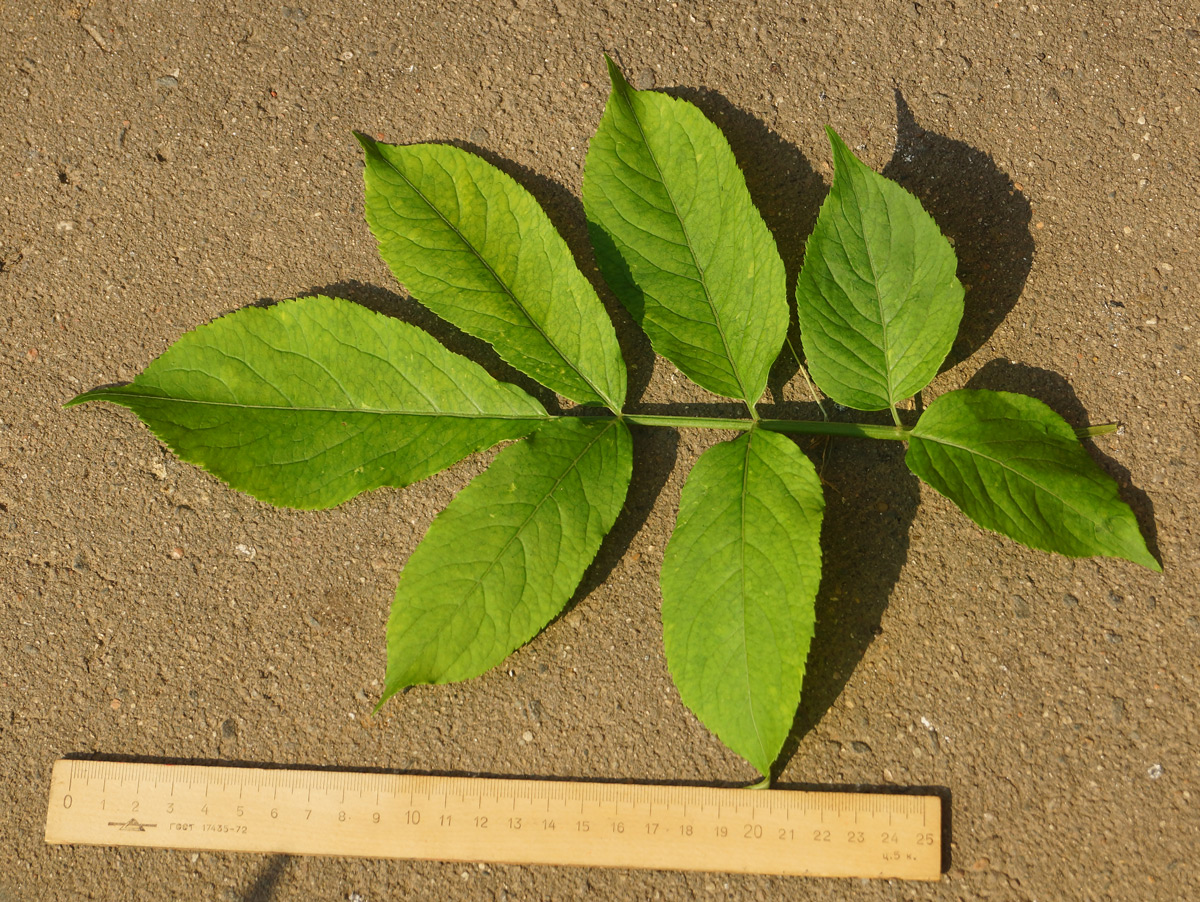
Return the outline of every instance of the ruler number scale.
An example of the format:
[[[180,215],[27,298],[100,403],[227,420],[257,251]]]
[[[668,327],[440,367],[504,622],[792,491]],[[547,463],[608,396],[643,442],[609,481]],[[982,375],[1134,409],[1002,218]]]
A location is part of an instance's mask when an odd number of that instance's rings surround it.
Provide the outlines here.
[[[941,861],[941,798],[895,794],[730,789],[356,773],[303,770],[60,760],[53,767],[45,838],[48,843],[134,846],[200,850],[531,864],[599,866],[793,875],[939,880]]]

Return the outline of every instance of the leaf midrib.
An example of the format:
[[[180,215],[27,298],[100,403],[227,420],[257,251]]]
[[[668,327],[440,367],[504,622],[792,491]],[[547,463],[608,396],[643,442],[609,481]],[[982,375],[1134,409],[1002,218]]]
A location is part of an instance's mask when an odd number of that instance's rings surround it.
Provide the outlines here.
[[[295,406],[257,404],[180,398],[171,396],[134,392],[107,391],[87,400],[131,399],[161,401],[173,403],[252,410],[263,410],[293,412],[320,412],[325,413],[444,417],[470,419],[550,420],[554,418],[548,414],[514,414],[475,412],[471,413],[422,409],[413,410],[393,408]]]
[[[739,566],[741,622],[742,626],[741,632],[744,660],[744,673],[746,684],[747,707],[752,727],[763,758],[768,758],[757,721],[754,705],[754,698],[750,678],[750,651],[747,636],[748,630],[746,620],[746,571],[745,558],[746,536],[746,510],[747,504],[751,446],[754,438],[754,429],[746,437],[746,446],[743,464],[743,474],[740,498]]]
[[[851,191],[859,208],[859,219],[863,221],[862,236],[863,244],[872,276],[872,287],[876,298],[880,321],[882,348],[884,363],[884,375],[889,406],[893,409],[898,399],[894,397],[895,390],[890,355],[890,344],[888,334],[890,321],[885,321],[884,303],[880,289],[879,273],[876,267],[870,242],[867,237],[865,219],[862,215],[863,207],[857,181],[848,173]],[[884,199],[885,207],[888,202]]]
[[[658,175],[659,181],[663,186],[679,224],[687,248],[697,271],[700,275],[698,281],[703,290],[705,299],[711,310],[714,324],[722,341],[722,345],[732,373],[738,385],[742,398],[749,409],[752,417],[757,417],[753,402],[749,397],[740,373],[729,346],[718,312],[707,283],[705,270],[699,261],[685,222],[661,168],[648,140],[645,131],[628,94],[630,89],[627,83],[620,86],[619,95],[626,106]]]
[[[961,450],[970,455],[977,456],[992,463],[1053,497],[1083,520],[1100,527],[1103,523],[1082,512],[1069,502],[1067,498],[1048,488],[1027,475],[998,459],[974,449],[948,440],[913,434],[912,438],[930,442]],[[1105,531],[1111,535],[1112,531],[1105,526]]]
[[[568,367],[614,412],[619,412],[619,406],[567,357],[554,341],[531,315],[521,301],[474,245],[412,181],[384,154],[376,150],[377,154],[437,216],[468,250],[472,253],[496,283],[512,301],[532,328],[537,332]]]

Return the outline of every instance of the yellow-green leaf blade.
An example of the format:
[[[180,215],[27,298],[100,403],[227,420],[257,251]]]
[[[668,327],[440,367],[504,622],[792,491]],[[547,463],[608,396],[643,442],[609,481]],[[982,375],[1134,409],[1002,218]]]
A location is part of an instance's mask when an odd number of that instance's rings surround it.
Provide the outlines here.
[[[914,473],[952,501],[976,523],[1031,547],[1075,557],[1108,556],[1127,559],[1156,571],[1162,569],[1147,548],[1132,510],[1119,498],[1118,485],[1095,463],[1065,420],[1040,401],[1024,395],[982,390],[959,390],[942,395],[931,404],[912,431],[906,462]]]
[[[665,551],[661,577],[664,644],[668,666],[683,701],[722,741],[766,776],[787,737],[799,702],[808,651],[814,631],[816,595],[821,575],[820,531],[824,508],[820,482],[812,464],[787,437],[756,429],[736,439],[710,448],[696,463],[683,490],[676,528]]]
[[[388,663],[384,700],[409,685],[465,680],[483,673],[542,630],[570,598],[623,505],[631,474],[631,437],[624,423],[567,418],[549,422],[526,440],[509,447],[437,517],[401,574],[388,626]]]
[[[331,507],[371,488],[409,485],[495,443],[524,436],[548,418],[542,406],[515,386],[496,381],[475,363],[453,353],[418,328],[341,299],[311,297],[265,307],[244,308],[185,334],[128,385],[94,390],[72,399],[70,405],[101,399],[131,408],[181,459],[199,465],[238,489],[275,505],[307,509]]]
[[[797,313],[809,372],[820,388],[839,404],[862,410],[885,409],[921,390],[932,380],[950,350],[962,318],[964,291],[956,276],[957,261],[953,249],[916,198],[902,187],[864,166],[832,129],[827,129],[835,164],[835,179],[806,244],[805,261],[796,286]]]
[[[768,370],[781,349],[788,321],[784,268],[770,232],[750,199],[743,175],[723,134],[695,105],[660,93],[634,90],[609,59],[612,90],[601,123],[589,146],[582,193],[598,264],[610,286],[650,338],[653,347],[699,385],[715,393],[754,405],[763,394]]]
[[[379,244],[380,254],[399,281],[426,307],[466,332],[490,343],[504,360],[556,392],[579,403],[609,406],[616,413],[625,402],[626,372],[612,324],[592,286],[580,272],[569,249],[533,196],[513,179],[483,159],[456,147],[436,144],[388,145],[358,134],[365,153],[365,209],[368,223]]]

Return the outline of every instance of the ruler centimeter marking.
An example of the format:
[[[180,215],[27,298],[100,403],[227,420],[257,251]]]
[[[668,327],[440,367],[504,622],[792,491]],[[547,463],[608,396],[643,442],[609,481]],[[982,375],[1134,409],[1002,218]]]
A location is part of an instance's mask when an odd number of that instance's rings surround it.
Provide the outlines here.
[[[407,775],[289,769],[60,760],[53,767],[45,838],[48,843],[134,846],[177,849],[505,863],[596,866],[770,874],[939,880],[941,863],[941,798],[931,795],[764,790]]]

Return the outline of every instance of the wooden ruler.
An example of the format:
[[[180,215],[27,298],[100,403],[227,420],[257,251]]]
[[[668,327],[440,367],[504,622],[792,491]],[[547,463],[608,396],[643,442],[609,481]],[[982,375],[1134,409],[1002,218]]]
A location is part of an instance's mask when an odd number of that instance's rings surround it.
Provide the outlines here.
[[[941,862],[941,798],[896,794],[759,790],[402,775],[331,771],[59,760],[53,767],[46,832],[46,842],[246,852],[618,867],[796,875],[939,879]]]

